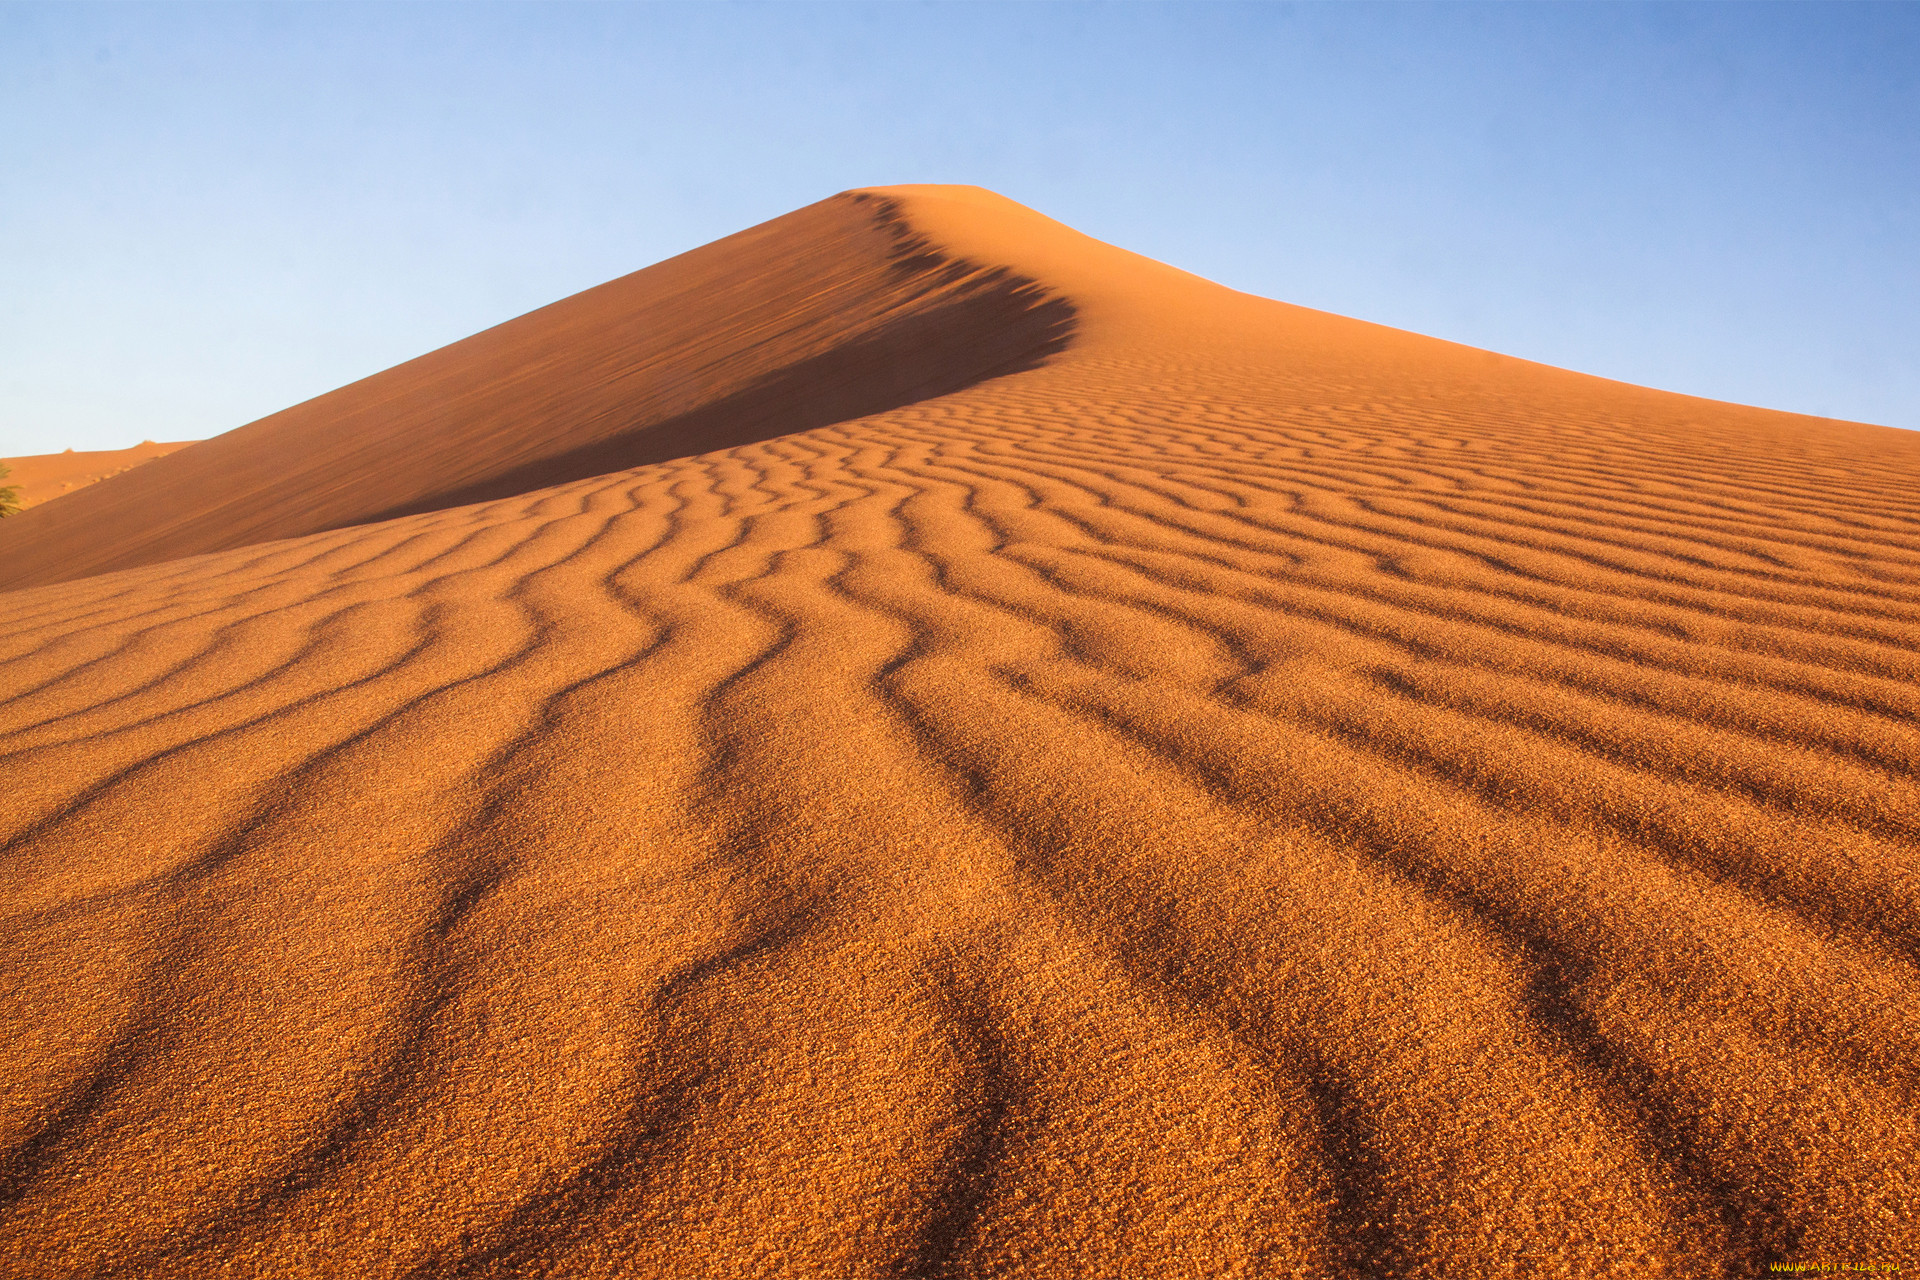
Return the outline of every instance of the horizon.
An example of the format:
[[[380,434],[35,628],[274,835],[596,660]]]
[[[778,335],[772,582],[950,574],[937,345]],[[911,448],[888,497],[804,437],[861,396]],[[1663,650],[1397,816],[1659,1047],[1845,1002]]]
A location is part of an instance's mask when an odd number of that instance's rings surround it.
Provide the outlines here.
[[[1620,381],[1816,416],[1920,428],[1920,165],[1920,10],[1866,5],[1573,8],[818,4],[802,6],[8,6],[0,15],[0,111],[33,124],[0,141],[13,197],[0,206],[0,276],[13,303],[0,318],[0,457],[117,448],[221,433],[606,281],[851,187],[928,182],[981,184],[1088,234],[1235,289]]]

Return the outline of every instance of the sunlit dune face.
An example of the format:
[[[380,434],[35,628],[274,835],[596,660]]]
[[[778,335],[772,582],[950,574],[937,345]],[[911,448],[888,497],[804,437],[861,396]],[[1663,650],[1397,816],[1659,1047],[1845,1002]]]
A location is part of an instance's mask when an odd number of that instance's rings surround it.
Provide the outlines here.
[[[1,1255],[16,1275],[1741,1277],[1798,1260],[1896,1263],[1920,1252],[1920,499],[1920,438],[1626,387],[1237,294],[1108,247],[976,189],[901,188],[836,197],[0,524],[0,749]]]

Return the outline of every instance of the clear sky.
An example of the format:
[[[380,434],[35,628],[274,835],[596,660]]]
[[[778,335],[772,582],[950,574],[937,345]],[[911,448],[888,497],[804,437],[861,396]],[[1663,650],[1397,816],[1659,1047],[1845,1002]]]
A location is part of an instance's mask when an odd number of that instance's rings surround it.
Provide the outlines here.
[[[1208,4],[108,5],[0,3],[0,456],[213,435],[576,291],[849,187],[909,182],[978,182],[1095,235],[1237,288],[1632,382],[1779,408],[1920,428],[1920,5],[1256,5]]]

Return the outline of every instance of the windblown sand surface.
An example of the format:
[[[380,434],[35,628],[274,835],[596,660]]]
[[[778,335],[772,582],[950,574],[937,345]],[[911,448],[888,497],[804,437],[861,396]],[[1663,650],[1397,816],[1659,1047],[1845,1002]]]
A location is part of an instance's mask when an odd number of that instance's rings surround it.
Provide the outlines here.
[[[1234,293],[1090,240],[984,191],[905,187],[835,198],[110,480],[0,525],[4,967],[0,974],[0,1254],[12,1276],[1745,1277],[1778,1262],[1920,1263],[1920,435],[1705,402],[1593,379]]]
[[[22,509],[29,508],[118,474],[148,461],[186,447],[192,441],[164,443],[144,441],[134,447],[118,450],[85,451],[69,449],[60,453],[3,459],[11,474],[0,478],[0,485],[17,488]]]

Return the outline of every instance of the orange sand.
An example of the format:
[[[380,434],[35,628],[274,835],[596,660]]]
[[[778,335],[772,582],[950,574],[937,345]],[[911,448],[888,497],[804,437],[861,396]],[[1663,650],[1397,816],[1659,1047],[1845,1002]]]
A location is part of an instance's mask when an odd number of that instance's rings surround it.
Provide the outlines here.
[[[978,189],[912,187],[839,196],[0,523],[0,837],[6,840],[0,984],[0,1255],[10,1276],[1750,1277],[1774,1262],[1920,1263],[1920,436],[1655,393],[1238,294],[1106,246]]]
[[[194,442],[159,443],[144,440],[139,445],[122,450],[80,451],[69,449],[61,453],[30,456],[0,460],[9,468],[11,474],[0,478],[0,484],[18,489],[20,508],[26,509],[120,473],[146,462],[181,449]]]

